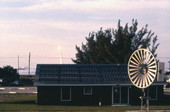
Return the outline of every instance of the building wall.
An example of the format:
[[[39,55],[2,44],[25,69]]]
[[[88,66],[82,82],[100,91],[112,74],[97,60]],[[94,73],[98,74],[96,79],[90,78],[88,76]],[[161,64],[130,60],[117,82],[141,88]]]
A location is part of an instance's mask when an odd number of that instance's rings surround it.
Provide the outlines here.
[[[160,86],[156,85],[157,86],[153,85],[151,86],[146,89],[145,88],[145,93],[146,97],[148,95],[150,98],[149,102],[151,106],[152,105],[157,105],[164,104],[164,99],[165,101],[164,96],[164,94],[163,85],[158,85]],[[130,105],[140,105],[141,103],[141,99],[138,97],[143,96],[143,94],[142,89],[137,88],[133,86],[131,86],[129,90],[129,96],[130,94],[129,99],[130,99],[129,102]]]
[[[153,87],[151,88],[157,88],[157,98],[156,99],[152,98],[154,99],[151,98],[150,103],[152,105],[163,105],[167,103],[164,101],[168,101],[167,100],[165,97],[164,92],[163,85],[158,85],[160,86],[152,86],[149,88]],[[156,91],[152,89],[149,91],[153,92],[151,94],[154,98],[155,94],[154,96],[155,92],[153,91]]]
[[[112,97],[113,92],[114,91],[112,91],[114,87],[110,86],[106,87],[102,86],[103,87],[97,86],[92,87],[92,94],[90,95],[84,95],[84,87],[82,86],[78,87],[74,86],[70,87],[71,89],[71,101],[61,101],[61,89],[62,87],[52,86],[54,87],[46,86],[38,86],[37,102],[38,104],[49,105],[51,104],[56,105],[99,105],[99,102],[101,102],[101,105],[113,105],[111,104],[115,101],[112,100],[113,96]],[[127,92],[127,98],[129,94],[129,101],[128,103],[124,103],[123,101],[125,101],[121,95],[121,101],[120,104],[127,104],[129,103],[129,105],[140,105],[141,101],[139,97],[142,96],[143,96],[142,90],[133,86],[125,86],[120,88],[129,88],[124,90],[129,90],[129,93]],[[151,90],[144,89],[146,90],[146,94],[150,95],[152,100],[150,100],[150,104],[153,105],[157,104],[161,104],[164,102],[163,99],[164,98],[163,93],[163,86],[150,86],[149,89]],[[123,91],[123,89],[121,90]],[[125,94],[123,95],[125,96]],[[147,92],[148,91],[150,92]]]
[[[140,105],[140,98],[138,97],[142,96],[142,92],[141,89],[134,87],[136,86],[131,86],[129,89],[129,104],[132,105]]]
[[[111,93],[112,87],[102,87],[96,86],[98,87],[93,87],[92,91],[93,91],[92,95],[84,95],[83,90],[84,92],[83,87],[71,87],[71,101],[61,101],[61,87],[50,87],[38,86],[38,90],[37,99],[38,104],[43,104],[43,105],[47,104],[64,105],[99,105],[99,103],[100,101],[102,105],[111,105],[112,101]]]

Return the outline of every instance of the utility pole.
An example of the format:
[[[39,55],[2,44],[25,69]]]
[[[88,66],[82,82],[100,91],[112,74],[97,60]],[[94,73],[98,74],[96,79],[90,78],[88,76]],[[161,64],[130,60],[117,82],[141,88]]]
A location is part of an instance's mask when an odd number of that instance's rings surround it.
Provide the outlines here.
[[[170,61],[168,61],[169,65],[169,73],[170,71]]]
[[[17,71],[19,75],[19,54],[18,56],[18,71]]]
[[[29,53],[29,57],[28,64],[28,74],[30,77],[30,63],[31,53]]]

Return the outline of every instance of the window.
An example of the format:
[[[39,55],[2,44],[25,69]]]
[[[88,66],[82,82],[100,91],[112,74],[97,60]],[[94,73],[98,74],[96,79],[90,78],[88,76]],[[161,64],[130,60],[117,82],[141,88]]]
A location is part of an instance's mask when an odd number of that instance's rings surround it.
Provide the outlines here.
[[[61,101],[71,101],[71,87],[61,87]]]
[[[84,87],[84,95],[92,95],[92,87]]]

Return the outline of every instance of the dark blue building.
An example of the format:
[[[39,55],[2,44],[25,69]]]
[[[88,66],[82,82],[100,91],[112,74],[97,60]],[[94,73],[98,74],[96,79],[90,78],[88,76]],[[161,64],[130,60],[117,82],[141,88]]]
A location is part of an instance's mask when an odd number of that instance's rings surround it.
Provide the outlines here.
[[[117,64],[38,64],[36,71],[36,79],[35,84],[38,90],[37,99],[38,104],[44,104],[50,105],[48,104],[63,105],[117,105],[139,105],[140,101],[139,96],[142,96],[142,92],[141,89],[135,87],[130,81],[127,70],[127,65]],[[146,94],[151,98],[150,101],[151,104],[161,104],[163,95],[163,87],[164,83],[155,81],[150,87],[146,89]]]

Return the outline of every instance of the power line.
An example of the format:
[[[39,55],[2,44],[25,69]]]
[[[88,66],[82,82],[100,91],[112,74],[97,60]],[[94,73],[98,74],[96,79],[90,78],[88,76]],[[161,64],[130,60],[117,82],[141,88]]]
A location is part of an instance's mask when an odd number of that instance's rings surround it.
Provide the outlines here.
[[[60,59],[60,57],[31,57],[31,58],[35,59],[39,58],[37,59],[57,59],[55,58]],[[10,59],[15,58],[19,58],[17,57],[0,57],[0,59],[7,59],[12,58]],[[61,57],[64,59],[69,59],[74,58],[76,57]],[[27,57],[19,57],[22,58],[29,58]]]
[[[45,57],[41,56],[43,57],[37,56],[39,57],[30,57],[33,58],[39,58],[43,59],[41,58],[50,59],[54,59],[58,58],[59,59],[61,57]],[[17,56],[15,57],[0,57],[0,59],[4,59],[13,58],[19,58]],[[170,59],[170,57],[156,57],[159,59]],[[63,57],[61,58],[67,59],[76,58],[74,57]],[[29,58],[27,57],[21,57],[20,55],[20,58]]]
[[[170,59],[170,57],[157,57],[159,58],[166,59]]]

